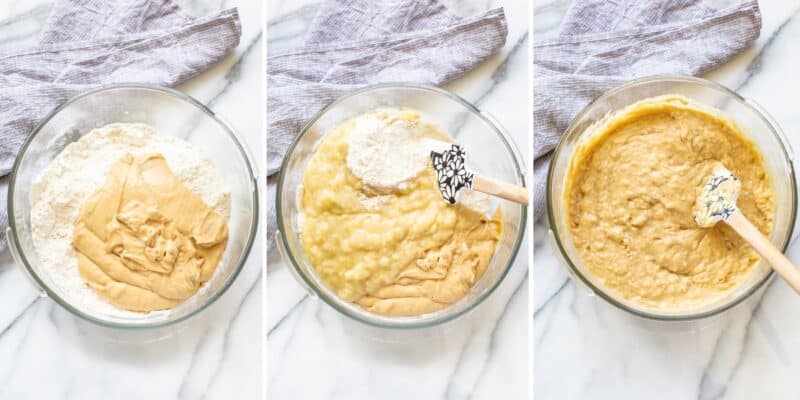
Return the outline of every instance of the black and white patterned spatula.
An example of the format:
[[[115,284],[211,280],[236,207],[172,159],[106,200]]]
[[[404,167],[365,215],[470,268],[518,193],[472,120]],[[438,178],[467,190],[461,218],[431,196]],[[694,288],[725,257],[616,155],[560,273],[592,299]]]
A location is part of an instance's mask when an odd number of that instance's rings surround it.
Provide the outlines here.
[[[521,204],[527,205],[529,201],[528,190],[524,187],[496,180],[470,172],[465,166],[466,152],[462,146],[455,144],[451,144],[440,151],[432,150],[430,154],[434,169],[437,175],[439,188],[444,199],[451,204],[457,203],[457,193],[465,188],[481,192]]]

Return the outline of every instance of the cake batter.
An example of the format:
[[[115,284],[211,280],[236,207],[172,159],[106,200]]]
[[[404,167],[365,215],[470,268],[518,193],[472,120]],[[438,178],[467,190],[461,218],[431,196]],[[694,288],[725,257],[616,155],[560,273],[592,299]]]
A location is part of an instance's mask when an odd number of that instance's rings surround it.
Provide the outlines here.
[[[81,277],[94,289],[112,304],[122,309],[141,312],[169,309],[196,293],[202,284],[211,278],[227,242],[227,221],[182,184],[169,168],[163,155],[154,154],[135,157],[127,153],[111,167],[106,184],[84,202],[77,219],[73,237]]]
[[[717,301],[745,280],[759,260],[759,256],[725,223],[701,228],[693,218],[693,206],[708,177],[719,164],[723,165],[741,180],[741,191],[737,204],[743,213],[768,237],[771,230],[775,208],[770,180],[765,170],[762,156],[736,125],[715,110],[697,104],[684,97],[669,95],[639,101],[607,117],[590,128],[591,132],[578,147],[570,165],[565,195],[569,225],[574,244],[585,266],[612,292],[637,306],[658,311],[676,311],[692,309]]]

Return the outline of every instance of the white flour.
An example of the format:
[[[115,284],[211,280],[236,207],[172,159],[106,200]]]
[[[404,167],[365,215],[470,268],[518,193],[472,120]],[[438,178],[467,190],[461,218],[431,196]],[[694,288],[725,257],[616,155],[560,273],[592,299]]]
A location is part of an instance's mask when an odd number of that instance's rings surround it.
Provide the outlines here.
[[[450,142],[452,138],[431,125],[407,121],[402,118],[403,110],[397,109],[383,109],[357,117],[353,128],[347,135],[348,151],[346,160],[349,170],[367,186],[376,192],[375,196],[363,196],[360,200],[367,209],[375,209],[392,197],[391,193],[401,190],[430,165],[430,152],[433,148],[430,139]],[[464,189],[458,193],[458,202],[469,208],[487,215],[491,206],[487,195],[468,189]]]
[[[387,111],[386,114],[372,113],[361,116],[356,119],[353,129],[348,135],[348,144],[347,165],[351,172],[360,179],[363,183],[379,193],[389,193],[401,189],[424,170],[429,162],[429,153],[423,144],[420,130],[416,128],[414,124],[394,115],[392,111]],[[389,116],[381,119],[381,114]]]
[[[111,124],[93,131],[65,148],[33,183],[30,194],[32,235],[34,246],[41,262],[50,275],[49,280],[56,284],[69,302],[91,313],[111,314],[117,316],[140,316],[144,314],[120,310],[103,299],[87,286],[79,275],[75,251],[71,243],[75,220],[84,201],[104,184],[111,166],[126,153],[137,154],[159,153],[163,155],[174,174],[193,192],[198,195],[210,206],[226,218],[230,216],[230,194],[213,164],[204,154],[187,142],[175,137],[159,135],[149,126],[142,124]]]

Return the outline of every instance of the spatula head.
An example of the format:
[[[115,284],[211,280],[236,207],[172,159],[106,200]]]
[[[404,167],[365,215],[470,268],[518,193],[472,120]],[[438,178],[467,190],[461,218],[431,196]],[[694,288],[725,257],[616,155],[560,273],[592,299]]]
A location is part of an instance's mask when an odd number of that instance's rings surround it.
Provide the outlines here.
[[[723,166],[720,164],[715,166],[712,174],[708,177],[700,195],[697,197],[693,211],[694,217],[699,226],[704,227],[709,227],[730,217],[737,209],[736,203],[741,189],[741,181]]]
[[[450,148],[440,151],[442,152],[431,151],[431,156],[433,167],[437,175],[439,188],[445,201],[453,205],[456,201],[457,193],[464,188],[471,188],[473,181],[473,174],[467,171],[465,164],[466,153],[462,146],[452,144]]]

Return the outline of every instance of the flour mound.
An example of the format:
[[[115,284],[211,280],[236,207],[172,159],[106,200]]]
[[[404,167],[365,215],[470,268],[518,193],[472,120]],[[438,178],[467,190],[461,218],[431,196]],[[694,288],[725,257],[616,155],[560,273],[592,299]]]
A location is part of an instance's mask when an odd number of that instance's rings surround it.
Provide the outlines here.
[[[351,172],[370,188],[380,193],[389,193],[402,189],[425,169],[429,162],[429,155],[419,130],[415,128],[415,123],[395,116],[391,113],[374,113],[364,115],[356,119],[353,129],[348,136],[348,151],[346,161]]]

